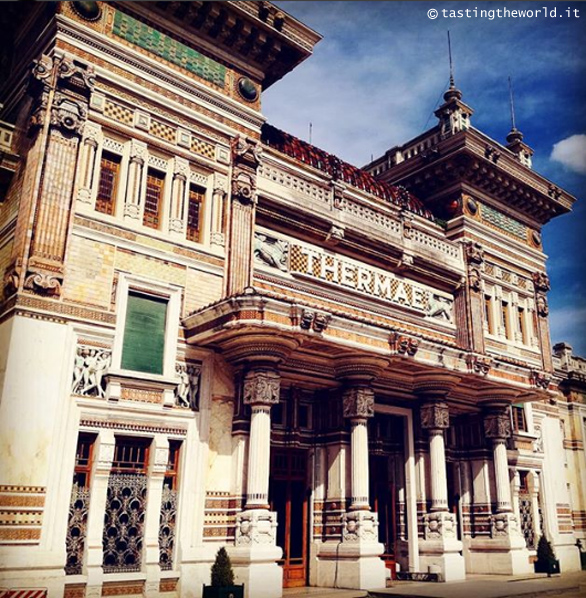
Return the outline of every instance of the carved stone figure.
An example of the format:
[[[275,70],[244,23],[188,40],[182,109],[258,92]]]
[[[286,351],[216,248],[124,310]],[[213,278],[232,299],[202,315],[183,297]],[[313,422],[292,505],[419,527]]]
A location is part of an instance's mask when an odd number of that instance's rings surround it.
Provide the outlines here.
[[[342,516],[342,536],[343,542],[378,542],[378,516],[376,512],[358,510],[345,513]]]
[[[337,245],[340,241],[344,239],[345,233],[345,229],[341,226],[332,224],[328,233],[326,237],[326,241],[332,245]]]
[[[198,401],[199,383],[201,372],[201,366],[181,364],[176,364],[176,372],[180,380],[175,393],[177,406],[185,408],[197,409]]]
[[[285,241],[278,239],[269,240],[266,235],[256,232],[254,244],[254,255],[256,259],[265,263],[270,266],[275,267],[283,271],[288,271],[287,263],[289,244]]]
[[[534,286],[537,291],[545,292],[549,291],[551,287],[550,282],[548,275],[544,272],[538,272],[534,272],[532,277],[533,279]]]
[[[323,312],[316,312],[315,317],[313,321],[313,330],[319,333],[323,332],[327,327],[331,318],[331,315]]]
[[[532,370],[530,377],[532,384],[541,389],[545,390],[549,387],[551,380],[551,376],[549,376],[545,373],[537,370]]]
[[[72,393],[84,396],[96,396],[101,398],[105,397],[105,378],[111,363],[111,350],[97,349],[79,345],[74,362],[74,366],[72,388]]]
[[[476,267],[470,266],[468,269],[468,276],[469,286],[471,290],[477,292],[481,291],[482,287],[482,280],[481,276],[480,269]]]
[[[413,356],[417,353],[419,345],[419,341],[415,338],[404,335],[397,332],[392,332],[389,337],[389,343],[391,350],[401,355]]]
[[[482,247],[479,243],[470,241],[465,244],[465,254],[468,262],[471,263],[481,264],[484,260],[484,252]]]
[[[430,298],[427,316],[429,317],[444,320],[451,322],[452,320],[452,301],[438,295],[434,295]]]
[[[538,294],[536,297],[536,302],[537,312],[539,316],[543,317],[547,317],[549,314],[549,310],[548,303],[546,297],[542,294]]]

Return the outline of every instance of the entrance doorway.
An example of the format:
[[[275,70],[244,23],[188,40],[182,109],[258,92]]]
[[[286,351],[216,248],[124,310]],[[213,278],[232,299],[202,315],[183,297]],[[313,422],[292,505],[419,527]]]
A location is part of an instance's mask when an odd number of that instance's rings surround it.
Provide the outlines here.
[[[283,549],[283,557],[279,564],[283,567],[283,584],[285,588],[307,586],[308,507],[307,462],[307,452],[303,450],[296,450],[272,448],[271,463],[271,475],[269,489],[269,499],[271,510],[277,512],[277,545]]]

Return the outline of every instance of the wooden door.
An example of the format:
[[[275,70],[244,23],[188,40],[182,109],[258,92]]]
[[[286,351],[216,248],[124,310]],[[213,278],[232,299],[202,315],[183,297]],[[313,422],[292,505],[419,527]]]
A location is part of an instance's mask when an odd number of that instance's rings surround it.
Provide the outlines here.
[[[283,557],[279,564],[283,567],[283,584],[285,588],[303,586],[307,585],[308,503],[307,478],[307,452],[302,450],[273,449],[271,459],[271,476],[269,494],[271,509],[277,513],[277,544],[283,549]]]

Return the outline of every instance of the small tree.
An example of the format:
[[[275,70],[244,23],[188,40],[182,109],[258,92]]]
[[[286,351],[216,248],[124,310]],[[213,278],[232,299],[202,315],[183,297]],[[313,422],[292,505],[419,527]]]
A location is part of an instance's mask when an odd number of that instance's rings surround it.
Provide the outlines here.
[[[223,547],[218,550],[215,559],[215,561],[211,569],[211,587],[225,587],[234,585],[234,574],[229,556],[225,548]]]
[[[545,535],[542,535],[539,540],[537,550],[537,558],[539,562],[546,563],[550,563],[556,561],[556,556],[554,552],[553,548],[551,544],[547,539]]]

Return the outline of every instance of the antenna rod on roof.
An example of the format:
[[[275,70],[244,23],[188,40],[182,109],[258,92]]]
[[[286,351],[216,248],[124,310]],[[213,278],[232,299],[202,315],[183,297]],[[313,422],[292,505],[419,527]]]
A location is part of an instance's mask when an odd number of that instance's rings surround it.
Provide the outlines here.
[[[451,46],[450,32],[449,30],[447,31],[448,41],[449,58],[450,72],[450,87],[455,87],[453,72],[453,64]]]
[[[516,129],[515,117],[514,106],[513,91],[512,80],[510,76],[508,78],[509,87],[510,105],[511,118],[512,130]]]
[[[310,122],[309,125],[309,142],[311,145],[312,141],[312,122]]]

